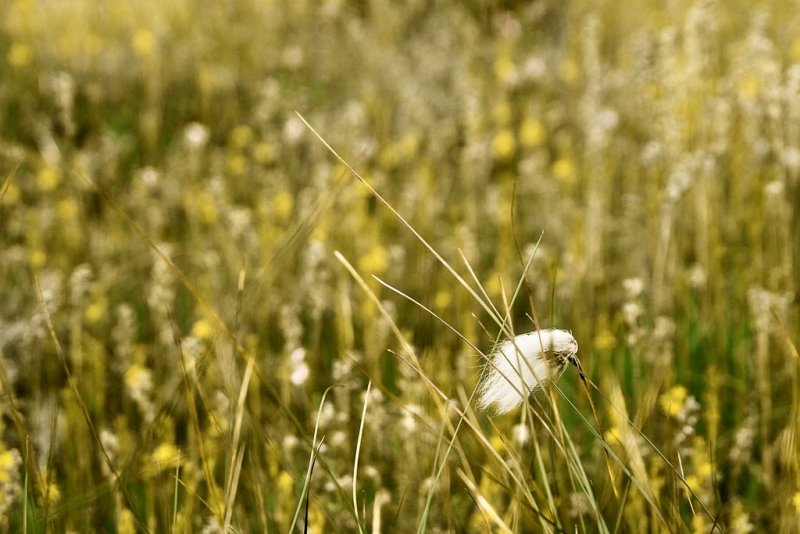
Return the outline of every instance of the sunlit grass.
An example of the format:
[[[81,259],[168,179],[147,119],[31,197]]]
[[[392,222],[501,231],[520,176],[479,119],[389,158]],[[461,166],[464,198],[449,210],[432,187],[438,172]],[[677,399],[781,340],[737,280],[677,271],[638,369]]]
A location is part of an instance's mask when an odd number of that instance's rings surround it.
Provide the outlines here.
[[[0,23],[0,279],[0,531],[303,532],[629,532],[794,531],[800,519],[800,375],[797,282],[800,277],[800,18],[790,2],[565,3],[285,2],[238,0],[225,3],[10,0]],[[578,342],[584,381],[574,367],[505,416],[477,410],[477,384],[497,343],[545,327],[569,330]]]

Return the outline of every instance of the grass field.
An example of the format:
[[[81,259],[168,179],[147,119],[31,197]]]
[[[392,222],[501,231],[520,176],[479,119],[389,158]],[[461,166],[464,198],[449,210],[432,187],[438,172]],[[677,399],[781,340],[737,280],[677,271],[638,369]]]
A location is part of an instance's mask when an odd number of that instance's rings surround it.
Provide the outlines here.
[[[154,1],[6,0],[0,29],[0,532],[352,532],[796,532],[800,527],[800,316],[800,10],[789,0],[644,2],[304,0]],[[571,330],[590,386],[585,389],[575,368],[507,416],[476,409],[475,389],[493,345],[536,326]]]

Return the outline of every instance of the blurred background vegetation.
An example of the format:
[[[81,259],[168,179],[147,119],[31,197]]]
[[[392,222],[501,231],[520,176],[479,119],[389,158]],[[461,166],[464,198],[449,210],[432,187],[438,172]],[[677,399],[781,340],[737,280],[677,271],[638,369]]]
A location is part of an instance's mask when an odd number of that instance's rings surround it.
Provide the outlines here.
[[[798,373],[800,246],[800,13],[793,2],[651,0],[646,2],[305,0],[156,1],[6,0],[0,25],[0,284],[0,412],[0,531],[195,531],[286,532],[303,497],[316,422],[324,438],[309,486],[309,532],[415,531],[421,523],[430,532],[539,531],[794,531],[800,520],[800,377]],[[534,310],[542,325],[573,330],[610,445],[631,475],[618,471],[620,495],[611,493],[601,444],[584,420],[592,412],[574,369],[563,375],[549,421],[568,435],[550,435],[529,409],[497,419],[474,413],[468,403],[483,361],[478,353],[428,312],[375,282],[374,274],[426,306],[486,352],[500,331],[474,297],[305,127],[296,110],[458,271],[502,310],[521,276],[526,282],[510,309],[516,331],[531,331]],[[404,349],[387,316],[413,348],[422,375],[433,381],[474,424],[453,437],[458,413],[443,409],[415,370],[394,355]],[[338,250],[366,280],[366,291],[333,255]],[[574,484],[575,458],[591,481],[591,489]],[[352,474],[360,441],[355,505]],[[368,381],[373,384],[358,441]],[[541,237],[528,272],[523,266]]]

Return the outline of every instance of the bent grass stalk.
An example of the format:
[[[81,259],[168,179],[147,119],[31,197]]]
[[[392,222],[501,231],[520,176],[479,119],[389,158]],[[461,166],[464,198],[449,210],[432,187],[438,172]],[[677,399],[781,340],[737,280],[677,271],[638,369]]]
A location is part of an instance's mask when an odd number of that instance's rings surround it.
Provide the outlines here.
[[[354,462],[352,488],[353,503],[357,526],[360,533],[363,532],[358,512],[357,497],[357,476],[359,459],[364,427],[368,405],[370,389],[373,381],[369,380],[364,397],[364,402],[356,448]]]
[[[593,415],[598,426],[599,433],[605,445],[605,431],[598,414],[588,386],[587,379],[583,370],[579,358],[576,362],[576,365],[580,379],[584,387]],[[603,449],[610,481],[615,497],[619,498],[619,494],[610,458],[607,447],[604,446]]]
[[[459,477],[465,484],[475,500],[476,504],[481,512],[486,514],[488,517],[503,534],[510,534],[514,532],[503,520],[500,515],[489,502],[480,492],[479,490],[469,478],[467,478],[463,471],[459,470],[457,472]]]
[[[55,330],[50,313],[47,307],[38,276],[32,273],[38,299],[43,313],[47,328],[66,377],[69,387],[73,394],[93,440],[101,452],[102,456],[114,478],[118,488],[122,493],[129,508],[133,508],[134,501],[125,483],[116,468],[97,431],[70,369]],[[133,516],[138,527],[146,531],[148,530],[146,526],[134,512]],[[49,481],[45,481],[45,510],[49,501]]]
[[[518,188],[518,176],[515,176],[512,193],[510,220],[511,218],[512,231],[515,247],[521,264],[523,259],[522,249],[520,245],[517,229],[516,211]],[[600,431],[601,435],[605,434],[603,428],[587,386],[585,376],[582,369],[579,358],[575,358],[575,363],[587,394],[594,417]],[[537,317],[536,308],[533,302],[533,290],[528,286],[532,320],[537,331],[541,331],[541,327]],[[610,458],[604,448],[606,461],[609,477],[615,496],[619,498],[617,487],[613,473]],[[542,232],[536,246],[527,263],[520,278],[520,283],[524,283],[528,285],[526,274],[530,264],[542,238],[544,232]],[[557,412],[558,408],[554,398],[549,395],[553,409]],[[594,509],[598,518],[598,522],[601,522],[598,509],[595,505]],[[553,294],[555,291],[555,279],[552,288]],[[551,305],[551,312],[556,308]],[[570,477],[573,484],[572,474],[570,471]],[[551,317],[551,325],[554,324]],[[563,425],[559,425],[560,430]]]
[[[0,201],[2,201],[16,174],[22,163],[18,163],[9,173],[3,182],[3,184],[0,188]]]
[[[310,487],[313,467],[325,436],[322,436],[318,444],[317,441],[321,415],[328,393],[336,386],[329,386],[323,393],[317,413],[311,445],[311,452],[303,488],[299,497],[298,502],[292,521],[289,532],[293,531],[296,525],[303,502]],[[306,497],[306,503],[309,501]]]
[[[387,208],[414,236],[448,271],[470,294],[504,331],[504,324],[499,317],[494,314],[490,305],[485,302],[477,292],[455,270],[415,228],[355,169],[313,128],[299,112],[295,112],[304,124],[337,160],[349,170],[351,174],[357,178],[379,202]],[[506,331],[507,336],[512,333]]]
[[[491,306],[484,301],[476,292],[428,242],[417,231],[410,223],[341,156],[306,120],[300,113],[296,111],[296,114],[306,126],[317,138],[334,156],[343,165],[368,189],[370,193],[392,213],[432,254],[457,280],[484,309],[508,337],[513,338],[513,333],[506,328],[506,321],[497,316]]]
[[[324,441],[325,436],[322,436],[319,443],[314,451],[312,451],[311,461],[309,466],[308,479],[308,485],[313,475],[314,467],[319,456],[320,451]],[[307,534],[309,521],[310,497],[309,488],[306,487],[305,501],[304,526],[303,534]]]
[[[254,357],[239,341],[231,329],[223,319],[218,311],[200,291],[188,277],[167,255],[144,230],[124,209],[90,178],[73,167],[71,172],[98,194],[103,201],[108,204],[145,244],[149,248],[167,265],[170,270],[187,290],[195,301],[212,319],[232,345],[236,354],[249,363]],[[273,383],[265,379],[257,362],[254,361],[252,372],[271,395],[284,415],[297,432],[299,436],[308,442],[309,438],[303,426],[292,411],[286,404]],[[320,459],[320,463],[331,479],[337,491],[344,497],[344,492],[327,463]],[[208,478],[208,484],[215,486],[214,478]],[[200,500],[208,507],[207,502]],[[194,385],[199,388],[199,383]]]
[[[417,230],[335,150],[305,119],[299,112],[295,113],[306,126],[340,163],[346,167],[369,191],[372,195],[392,213],[429,251],[468,292],[500,328],[502,333],[513,339],[513,335],[506,325],[506,321],[496,315],[492,305],[488,304],[453,268]],[[411,366],[430,388],[434,389],[441,400],[449,399],[420,369],[415,354],[394,323],[379,301],[356,271],[339,252],[335,252],[337,259],[344,264],[371,298],[378,306],[384,318],[388,320],[395,334],[404,346],[405,352],[414,359],[413,365],[400,356],[400,359]],[[610,448],[602,435],[597,432],[554,382],[554,388],[576,412],[581,420],[600,441],[604,449],[621,467],[625,473],[637,487],[654,510],[663,524],[668,527],[666,520],[658,507],[638,483],[623,462]],[[692,494],[697,497],[675,467],[635,425],[631,425],[643,436]],[[488,449],[493,449],[480,431],[468,425],[482,438]],[[567,436],[565,440],[577,459],[577,454],[571,441]],[[713,520],[714,518],[705,505],[698,499],[707,515]],[[617,494],[615,480],[610,471],[612,483]],[[562,426],[561,418],[557,417],[558,426]],[[456,410],[463,418],[465,414],[456,408]],[[590,486],[586,478],[585,479],[587,490]],[[501,463],[506,464],[501,458]]]
[[[250,360],[254,360],[253,356],[241,343],[218,311],[199,290],[188,277],[153,240],[135,220],[115,201],[110,197],[91,179],[73,168],[72,172],[100,196],[128,225],[141,239],[167,266],[205,312],[209,314],[231,344],[235,352],[249,364]],[[257,363],[253,362],[253,373],[274,397],[280,408],[301,434],[306,437],[301,425],[292,412],[282,399],[275,387],[270,381],[265,380]]]
[[[448,396],[425,374],[419,366],[416,356],[408,341],[399,329],[381,302],[366,282],[344,256],[337,251],[334,254],[377,308],[398,340],[404,348],[404,352],[410,356],[411,362],[399,353],[391,352],[399,361],[410,367],[429,389],[446,422],[450,424],[444,409],[444,404],[450,400]],[[462,418],[487,452],[501,464],[515,483],[521,487],[528,487],[523,473],[516,473],[495,449],[488,440],[477,423],[470,421],[466,416],[466,412],[462,410],[455,404],[448,405]],[[525,492],[526,496],[532,509],[538,510],[538,504],[531,498],[532,492]],[[450,432],[454,434],[454,428],[450,425]]]
[[[195,391],[203,404],[206,404],[204,395],[198,383],[191,377],[186,365],[186,357],[179,339],[176,339],[175,342],[179,350],[180,359],[185,398],[188,412],[194,434],[194,439],[197,450],[205,477],[207,486],[213,500],[216,501],[219,490],[213,476],[211,463],[206,452],[206,448],[202,436],[202,432],[197,404],[195,398]],[[211,418],[217,426],[219,432],[219,426],[215,418]]]
[[[574,456],[574,462],[568,463],[573,467],[578,469],[581,474],[580,478],[582,487],[588,496],[591,495],[591,485],[580,461],[578,459],[577,452],[568,436],[568,434],[561,429],[560,436],[556,436],[549,425],[542,420],[544,424],[551,436],[560,447],[562,440],[558,438],[560,437],[570,445],[561,451],[568,457]],[[373,277],[382,285],[412,302],[423,309],[444,324],[465,341],[491,363],[491,360],[468,340],[454,327],[445,321],[433,311],[408,295],[377,277]],[[598,522],[602,527],[604,531],[608,530],[599,514],[599,510],[596,504],[592,505],[598,517]],[[622,465],[624,471],[630,476],[630,473],[618,457],[614,456],[615,460]],[[536,411],[532,411],[533,415],[541,419],[541,415]],[[658,511],[657,513],[666,526],[666,522]],[[357,275],[350,265],[351,273],[356,277]],[[369,288],[365,284],[361,287],[370,292]],[[564,424],[558,418],[559,425],[554,425],[559,427]],[[339,253],[340,261],[346,261]],[[590,426],[587,420],[581,416],[584,422]],[[597,436],[601,435],[593,430],[591,431]],[[375,297],[376,304],[380,305],[379,301]],[[561,396],[565,394],[559,390],[558,391]],[[590,496],[590,500],[593,504],[595,502]],[[533,508],[538,512],[538,509],[535,505]],[[654,502],[650,501],[651,505],[655,506]],[[529,492],[525,495],[530,497]],[[502,463],[508,467],[503,460]],[[573,404],[573,409],[577,409]],[[604,438],[600,437],[601,441]],[[490,448],[492,447],[487,443]]]
[[[231,523],[234,503],[245,450],[245,443],[240,444],[242,423],[244,414],[244,406],[253,369],[255,360],[251,357],[248,361],[242,381],[237,401],[234,427],[231,445],[232,454],[230,463],[231,465],[226,486],[224,521],[224,531],[228,531]]]
[[[715,522],[715,529],[722,530],[716,523],[717,519],[711,512],[708,507],[694,490],[690,486],[681,472],[637,425],[630,419],[625,411],[620,408],[606,396],[594,382],[587,378],[587,382],[597,391],[606,402],[623,420],[628,425],[638,434],[659,457],[676,477],[684,487],[698,502],[701,508],[708,518]],[[631,478],[638,489],[643,490],[636,482],[635,478],[626,469],[626,473]],[[604,446],[614,458],[615,456],[605,441],[603,441]],[[648,494],[643,494],[646,498]]]
[[[408,295],[377,277],[373,277],[383,286],[402,296],[420,307],[447,326],[449,328],[465,341],[491,363],[491,360],[486,357],[477,347],[468,340],[456,329],[431,310]],[[559,436],[566,436],[565,442],[566,440],[570,445],[565,449],[561,450],[569,457],[570,453],[575,456],[576,461],[568,463],[575,468],[578,468],[582,476],[579,477],[582,482],[581,486],[588,495],[591,493],[591,486],[580,462],[577,458],[577,453],[568,436],[569,434],[562,431]],[[551,427],[542,420],[544,426],[555,440],[555,442],[561,446],[561,440],[552,431]],[[598,516],[599,523],[605,531],[604,523],[595,504],[593,506]],[[360,277],[348,263],[346,263],[353,276]],[[501,460],[501,463],[512,473],[514,469],[510,469],[507,463]],[[338,253],[337,256],[344,264],[346,261],[342,255]],[[371,290],[363,283],[362,288],[372,294]],[[541,419],[541,415],[536,411],[532,411],[533,415]],[[378,306],[381,306],[376,296],[373,299]],[[530,498],[531,494],[526,491],[526,497]],[[532,508],[538,512],[538,507],[534,505]],[[490,449],[495,450],[487,442],[486,444]],[[564,394],[559,389],[559,393],[563,396]],[[615,457],[617,461],[621,463],[620,459]],[[584,423],[588,424],[588,422],[584,418]],[[386,315],[387,319],[392,320]],[[591,502],[595,501],[590,498]],[[594,435],[598,435],[596,431]],[[475,391],[473,391],[474,396]]]
[[[175,479],[174,491],[173,500],[172,521],[171,521],[173,532],[175,529],[177,524],[178,516],[178,496],[180,484],[180,462],[176,466],[176,470],[174,475]]]
[[[489,358],[475,345],[459,331],[435,312],[409,295],[394,287],[384,281],[378,277],[373,275],[373,278],[379,283],[391,291],[407,299],[424,310],[443,324],[459,337],[492,365],[494,365],[493,361]],[[435,477],[433,486],[429,490],[426,500],[426,510],[427,512],[433,493],[433,489],[441,476],[444,465],[445,465],[443,460],[441,467],[437,472]],[[453,441],[463,420],[459,419],[452,439],[445,454],[446,459],[453,445]],[[464,404],[470,406],[474,397],[477,393],[477,388],[474,388],[471,394]],[[550,431],[550,425],[542,420],[543,425]],[[513,388],[521,395],[523,394],[510,382]],[[543,517],[538,510],[534,510],[538,517]],[[536,412],[536,416],[541,419],[540,415]],[[521,466],[521,462],[517,462],[517,466]],[[464,462],[465,465],[468,469],[468,463]],[[501,374],[503,373],[498,369]]]
[[[445,324],[460,337],[469,343],[473,348],[493,365],[493,364],[489,358],[479,350],[460,333],[457,329],[453,327],[443,320],[431,310],[412,298],[408,295],[393,287],[386,283],[378,277],[374,277],[377,281],[388,288],[413,302],[424,309],[429,313],[441,321]],[[388,202],[381,197],[371,186],[359,176],[357,174],[355,170],[351,171],[364,183],[369,187],[370,191],[380,199],[384,204],[388,206],[397,217],[401,219],[405,225],[409,227],[414,233],[428,248],[434,252],[432,246],[428,245],[426,241],[413,229],[410,224],[405,221],[400,214],[395,211],[388,203]],[[508,330],[506,326],[510,319],[510,307],[507,302],[506,309],[507,307],[507,312],[502,320],[499,321],[499,326],[501,327],[501,331],[506,331],[511,332],[514,330]],[[349,264],[345,258],[340,253],[336,252],[337,257],[339,261],[345,264],[345,265],[353,276],[357,276],[357,274],[353,268]],[[486,309],[495,319],[497,321],[499,317],[499,314],[496,309],[487,298],[490,307],[484,305],[484,309]],[[521,289],[522,285],[524,281],[524,272],[523,275],[518,282],[512,297],[512,302],[515,300]],[[327,147],[346,165],[347,165],[329,145],[315,132],[314,132]],[[528,268],[529,268],[534,256],[536,249],[535,249],[526,263],[525,268],[526,272]],[[469,264],[469,262],[465,261],[467,265],[468,270],[477,283],[477,278],[473,270]],[[448,270],[452,273],[454,272],[442,257],[436,254],[437,258],[448,266]],[[560,430],[559,433],[562,441],[564,438],[564,433],[560,426],[561,425],[557,425]],[[429,490],[427,501],[429,504],[432,494],[432,490]],[[555,506],[552,498],[549,499],[552,509],[555,510]],[[486,294],[479,282],[478,285],[484,295]],[[455,438],[457,430],[461,423],[460,420],[456,428],[456,433],[452,436]],[[542,235],[537,242],[536,247],[538,248],[540,241],[541,243]],[[474,292],[474,291],[470,291],[474,298],[478,298]],[[369,291],[364,283],[361,288]],[[471,287],[463,283],[461,284],[471,290]],[[441,475],[441,468],[436,479]],[[379,304],[379,301],[375,297],[376,304]],[[498,342],[499,338],[502,334],[502,332],[498,334]],[[521,397],[523,392],[518,392]],[[465,259],[462,252],[462,258]],[[473,396],[474,395],[477,390],[473,392]],[[547,425],[544,425],[548,428],[551,428]],[[589,486],[587,485],[584,487],[589,488]],[[554,439],[557,436],[553,435]],[[455,276],[459,279],[458,275]],[[448,452],[450,449],[448,446]],[[613,482],[613,476],[612,478],[612,484]],[[426,504],[426,510],[428,509]],[[472,397],[470,397],[471,402]],[[509,382],[513,384],[513,382]],[[584,476],[585,479],[585,473]]]
[[[533,496],[535,492],[529,487],[525,474],[522,470],[522,463],[518,460],[512,464],[503,458],[489,442],[477,423],[467,418],[467,412],[462,412],[457,406],[453,405],[453,409],[459,414],[461,420],[465,421],[483,446],[491,455],[495,457],[514,482],[514,486],[520,490],[530,509],[540,520],[545,530],[554,525],[553,520],[543,514]],[[578,469],[580,473],[581,487],[587,494],[591,503],[596,503],[591,496],[592,487],[567,433],[562,432],[570,446],[565,447],[555,432],[553,421],[548,422],[542,419],[542,414],[532,409],[531,414],[542,422],[543,426],[566,457],[575,456],[568,464],[571,469]],[[363,279],[340,253],[336,252],[337,257],[343,264],[378,308],[397,335],[402,336],[390,316],[384,309],[380,301],[366,284]],[[373,277],[387,288],[403,296],[430,313],[454,332],[486,359],[486,356],[457,330],[431,310],[409,296],[378,278]],[[392,352],[399,360],[408,365],[428,384],[430,384],[441,398],[448,399],[417,366],[406,360],[399,354]],[[599,519],[599,523],[605,531],[605,527],[596,504],[592,504]],[[401,343],[407,343],[403,337]],[[471,404],[471,396],[467,406]]]
[[[507,319],[501,319],[493,313],[491,308],[487,305],[480,299],[472,288],[464,282],[447,263],[441,256],[436,253],[432,246],[427,243],[413,228],[410,224],[405,221],[399,213],[395,211],[393,207],[381,196],[362,178],[358,175],[356,171],[351,168],[319,135],[306,123],[309,127],[318,137],[336,156],[343,164],[347,165],[358,178],[369,188],[373,195],[379,198],[379,200],[392,210],[392,211],[405,225],[411,229],[415,236],[416,236],[425,244],[427,248],[433,252],[439,260],[447,266],[448,270],[456,276],[462,284],[463,286],[467,288],[474,298],[480,301],[485,310],[493,317],[500,327],[502,331],[508,332],[510,336],[511,335],[510,331],[506,328]],[[382,309],[380,302],[372,293],[355,270],[344,257],[338,252],[334,252],[338,260],[343,263],[348,270],[359,282],[363,289],[367,291],[370,295],[373,301]],[[522,285],[522,279],[520,281],[515,289],[514,297],[515,299],[520,290]],[[416,361],[416,357],[412,356],[415,360],[415,365],[411,366],[419,373],[418,364]],[[390,324],[395,324],[391,320],[388,314],[384,314],[385,318],[390,321]],[[396,335],[400,335],[402,338],[402,334],[393,326],[393,330],[395,330]],[[528,268],[533,258],[533,253],[526,266]],[[478,351],[481,355],[491,363],[482,352]],[[538,507],[534,504],[532,507],[538,512]],[[563,440],[564,434],[562,429],[560,433]],[[454,439],[457,434],[455,431],[453,435]],[[408,352],[413,355],[413,350]],[[472,273],[474,278],[474,272],[470,269]],[[498,334],[498,341],[501,334]],[[451,327],[452,330],[457,331],[457,330]],[[584,486],[588,489],[589,485]],[[580,465],[579,461],[576,465]],[[422,373],[421,376],[425,376]],[[526,495],[530,495],[528,492]],[[461,421],[459,421],[460,426]],[[407,348],[408,346],[406,341]],[[519,393],[522,395],[522,392]],[[552,436],[555,438],[555,435]],[[507,313],[507,317],[509,316]],[[585,478],[585,472],[584,475]]]
[[[429,485],[425,505],[417,530],[417,534],[421,534],[426,531],[427,523],[433,496],[437,483],[446,463],[446,456],[440,460],[440,455],[445,434],[446,425],[442,425],[440,432],[438,433],[436,450],[433,456],[432,475],[430,479],[431,483]],[[452,445],[452,439],[449,444]],[[459,430],[457,426],[456,431]]]
[[[36,452],[30,445],[31,433],[23,417],[8,378],[4,363],[4,359],[0,356],[0,385],[6,398],[8,411],[16,431],[25,447],[24,462],[23,461],[25,479],[27,488],[27,481],[31,478],[33,487],[32,508],[34,512],[41,503],[37,503],[37,498],[41,499],[46,490],[45,481],[39,469]],[[27,510],[28,496],[26,489],[25,496],[25,504]],[[27,520],[27,513],[24,518]]]
[[[27,528],[28,502],[28,470],[25,468],[24,475],[23,498],[23,533],[27,534],[28,529]],[[26,452],[24,460],[27,465],[28,459],[28,454],[29,446],[26,440],[25,447]]]

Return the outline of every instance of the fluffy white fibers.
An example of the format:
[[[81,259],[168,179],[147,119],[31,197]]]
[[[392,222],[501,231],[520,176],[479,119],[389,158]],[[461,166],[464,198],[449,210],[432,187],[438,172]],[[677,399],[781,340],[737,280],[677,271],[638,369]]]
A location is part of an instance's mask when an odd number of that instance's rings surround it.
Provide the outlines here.
[[[519,335],[498,345],[490,356],[490,362],[479,388],[477,406],[484,411],[494,405],[496,414],[504,414],[521,404],[532,392],[545,385],[548,381],[557,379],[569,363],[574,363],[578,348],[577,342],[570,332],[556,329],[546,329]]]

